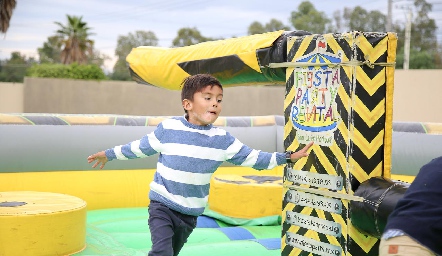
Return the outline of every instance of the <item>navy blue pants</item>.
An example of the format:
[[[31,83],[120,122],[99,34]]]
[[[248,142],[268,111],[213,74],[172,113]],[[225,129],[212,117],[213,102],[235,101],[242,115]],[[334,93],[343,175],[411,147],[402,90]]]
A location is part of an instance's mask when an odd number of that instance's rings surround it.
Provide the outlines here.
[[[180,251],[197,224],[197,217],[180,213],[169,208],[165,205],[159,202],[151,200],[148,210],[149,212],[149,218],[148,222],[151,235],[152,247],[148,255],[151,256],[176,256]]]

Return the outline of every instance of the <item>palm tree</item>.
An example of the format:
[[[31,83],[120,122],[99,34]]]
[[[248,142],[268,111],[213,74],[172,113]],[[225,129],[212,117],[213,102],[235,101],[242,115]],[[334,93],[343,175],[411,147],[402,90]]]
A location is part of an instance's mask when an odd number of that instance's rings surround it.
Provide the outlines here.
[[[61,53],[61,62],[64,64],[69,64],[75,62],[79,64],[86,64],[88,61],[88,56],[93,56],[93,49],[94,41],[87,38],[94,33],[89,33],[90,28],[87,25],[87,23],[82,21],[82,17],[73,16],[67,15],[68,23],[66,26],[59,22],[55,22],[55,24],[59,25],[60,29],[56,31],[61,40],[64,47]]]
[[[16,5],[16,0],[0,0],[0,32],[4,33],[8,30],[9,26],[10,20],[12,16],[13,9],[15,9]]]

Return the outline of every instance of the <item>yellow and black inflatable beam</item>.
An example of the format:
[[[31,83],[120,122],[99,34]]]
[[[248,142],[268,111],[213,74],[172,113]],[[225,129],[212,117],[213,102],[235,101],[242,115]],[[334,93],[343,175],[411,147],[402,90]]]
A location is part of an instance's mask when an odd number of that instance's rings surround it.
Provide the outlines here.
[[[202,73],[212,74],[226,87],[245,85],[260,85],[285,84],[285,69],[271,69],[266,66],[270,63],[284,62],[286,57],[287,36],[311,34],[304,31],[292,31],[288,32],[281,30],[274,32],[200,43],[195,45],[175,48],[168,48],[145,46],[134,48],[126,58],[132,78],[137,82],[171,90],[180,90],[183,79],[193,74]]]

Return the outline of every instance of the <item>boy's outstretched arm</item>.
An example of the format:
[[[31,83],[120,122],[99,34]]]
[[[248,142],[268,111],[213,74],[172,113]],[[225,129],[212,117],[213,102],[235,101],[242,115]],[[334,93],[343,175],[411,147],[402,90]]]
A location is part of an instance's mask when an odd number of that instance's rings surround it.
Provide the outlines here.
[[[108,159],[105,153],[105,151],[101,151],[89,156],[88,155],[87,161],[88,159],[88,163],[93,163],[91,162],[98,161],[91,167],[94,168],[100,164],[101,162],[100,169],[104,169],[103,168],[108,161]]]
[[[300,150],[295,152],[290,155],[290,158],[292,162],[295,162],[301,158],[306,157],[309,155],[309,150],[313,144],[313,142],[308,143],[305,147]]]

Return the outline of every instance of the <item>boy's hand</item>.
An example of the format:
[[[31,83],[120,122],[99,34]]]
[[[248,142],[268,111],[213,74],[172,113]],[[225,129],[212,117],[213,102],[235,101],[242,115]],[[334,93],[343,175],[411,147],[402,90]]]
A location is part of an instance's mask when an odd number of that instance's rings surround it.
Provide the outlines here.
[[[292,162],[295,162],[301,158],[308,156],[309,154],[308,150],[310,149],[313,144],[313,142],[308,143],[305,147],[298,151],[291,154],[290,158]]]
[[[105,151],[101,151],[99,152],[89,156],[87,159],[88,161],[88,163],[93,163],[91,162],[98,161],[91,167],[94,168],[100,164],[101,162],[100,169],[104,169],[103,168],[108,161],[108,160],[105,154]]]

